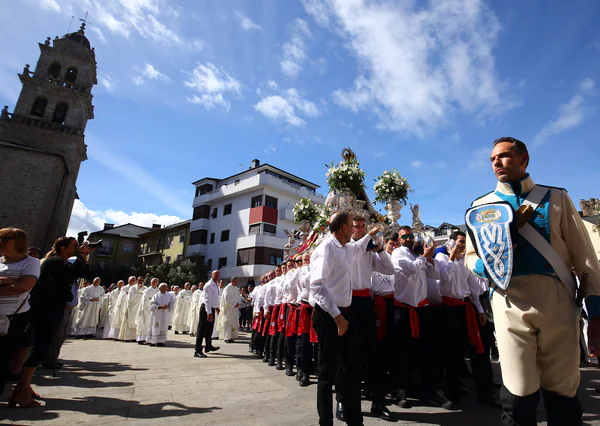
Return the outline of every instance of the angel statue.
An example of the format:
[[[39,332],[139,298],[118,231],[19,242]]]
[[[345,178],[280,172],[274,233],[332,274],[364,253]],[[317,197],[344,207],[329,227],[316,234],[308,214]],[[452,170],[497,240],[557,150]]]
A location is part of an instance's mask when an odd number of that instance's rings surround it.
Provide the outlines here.
[[[285,244],[284,249],[285,253],[286,251],[286,258],[289,258],[289,254],[291,250],[295,247],[296,243],[295,237],[296,233],[296,230],[283,229],[285,233],[288,237],[288,242]]]

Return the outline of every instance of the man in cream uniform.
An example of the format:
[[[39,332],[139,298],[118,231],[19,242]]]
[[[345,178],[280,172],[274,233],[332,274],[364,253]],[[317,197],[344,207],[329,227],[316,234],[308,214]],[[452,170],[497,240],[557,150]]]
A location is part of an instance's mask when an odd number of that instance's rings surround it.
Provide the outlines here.
[[[580,379],[579,364],[579,324],[580,308],[576,306],[572,290],[559,280],[556,271],[532,244],[519,234],[514,241],[514,263],[510,285],[506,292],[492,284],[492,304],[504,384],[501,392],[504,424],[526,426],[536,425],[536,408],[541,387],[547,412],[548,425],[582,425],[582,409],[577,397],[577,391]],[[590,352],[598,354],[597,340],[600,329],[600,276],[599,263],[586,230],[566,191],[558,188],[542,187],[547,192],[527,222],[546,240],[568,268],[572,267],[578,276],[589,272],[587,288],[580,289],[590,312]],[[495,141],[490,159],[498,182],[495,191],[475,200],[473,206],[502,201],[510,202],[515,212],[536,186],[526,171],[530,156],[524,143],[511,137],[504,137]],[[482,260],[478,258],[471,236],[467,241],[466,256],[467,267],[482,278],[486,276]]]

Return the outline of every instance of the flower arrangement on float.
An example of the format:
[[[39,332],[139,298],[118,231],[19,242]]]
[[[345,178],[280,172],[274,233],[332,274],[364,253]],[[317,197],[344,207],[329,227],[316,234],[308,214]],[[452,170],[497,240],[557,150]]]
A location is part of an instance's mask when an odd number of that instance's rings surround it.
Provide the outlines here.
[[[412,192],[406,178],[402,177],[398,171],[395,168],[390,171],[384,171],[382,175],[375,178],[375,184],[373,188],[376,196],[374,199],[374,203],[381,202],[388,203],[393,200],[406,205],[408,197],[408,192]]]
[[[314,205],[310,199],[306,198],[301,198],[299,202],[293,205],[292,211],[294,215],[294,223],[300,223],[306,221],[310,222],[311,226],[315,223],[319,215],[318,207]]]
[[[360,168],[360,164],[353,151],[349,148],[345,148],[342,152],[343,160],[337,164],[332,161],[330,165],[325,164],[328,169],[326,175],[327,183],[330,189],[339,193],[350,191],[355,195],[359,193],[364,187],[365,172]]]

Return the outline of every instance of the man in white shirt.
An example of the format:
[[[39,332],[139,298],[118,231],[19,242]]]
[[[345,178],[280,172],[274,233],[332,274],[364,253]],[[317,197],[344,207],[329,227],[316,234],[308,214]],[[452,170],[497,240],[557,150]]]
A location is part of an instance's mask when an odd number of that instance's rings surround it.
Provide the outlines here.
[[[264,345],[263,362],[267,363],[270,361],[272,350],[271,345],[273,333],[271,333],[271,329],[275,326],[278,313],[275,310],[275,300],[277,293],[277,289],[279,285],[279,280],[277,277],[277,272],[273,277],[273,271],[268,272],[269,282],[265,286],[263,297],[264,322],[261,331],[262,336],[264,339]],[[273,366],[274,362],[270,364]],[[273,359],[274,357],[274,351],[273,353]]]
[[[268,280],[268,274],[266,274],[261,277],[259,286],[254,289],[252,297],[253,309],[252,335],[251,338],[251,348],[253,353],[262,357],[264,349],[264,345],[262,337],[262,327],[264,312],[262,305],[264,296],[265,287]]]
[[[420,370],[424,391],[424,399],[429,402],[445,409],[453,409],[453,404],[445,395],[441,389],[441,378],[442,374],[441,365],[439,339],[435,317],[430,309],[427,297],[427,278],[440,279],[438,264],[433,258],[435,245],[425,246],[422,255],[417,255],[413,250],[415,246],[414,235],[411,228],[407,226],[402,226],[399,231],[399,247],[393,251],[392,262],[396,270],[394,279],[395,317],[399,349],[399,356],[397,360],[399,389],[396,399],[398,406],[402,408],[410,407],[406,392],[410,377],[412,360],[416,359],[420,360]]]
[[[267,288],[265,291],[265,305],[269,306],[269,314],[270,318],[268,330],[265,336],[265,354],[263,362],[268,362],[268,366],[274,366],[282,363],[282,353],[277,353],[279,334],[278,327],[280,314],[284,312],[281,300],[283,275],[282,274],[282,266],[278,265],[275,269],[275,278],[267,284]]]
[[[211,279],[205,284],[201,300],[199,323],[197,333],[194,357],[202,358],[206,358],[206,353],[219,350],[219,347],[212,346],[212,336],[215,318],[215,313],[220,312],[219,303],[220,304],[218,287],[217,283],[220,278],[220,270],[214,270],[211,274]],[[205,347],[203,353],[202,346],[203,339],[205,342]]]
[[[311,321],[313,309],[308,302],[310,287],[310,259],[311,255],[308,253],[304,253],[301,258],[302,262],[302,266],[299,273],[297,302],[300,306],[299,308],[297,334],[297,338],[298,342],[296,355],[297,365],[297,373],[296,377],[301,387],[310,385],[309,375],[316,370],[313,361],[315,333]]]
[[[345,422],[349,425],[362,425],[363,419],[361,411],[360,380],[359,372],[360,366],[360,355],[358,327],[358,318],[354,318],[350,309],[352,299],[351,264],[365,251],[372,235],[378,231],[374,229],[366,236],[357,242],[350,242],[352,234],[352,218],[347,212],[338,212],[330,218],[329,229],[331,233],[316,249],[311,257],[311,272],[309,302],[314,308],[313,324],[319,339],[317,406],[320,425],[333,425],[333,396],[332,389],[338,370],[344,383]]]
[[[285,307],[285,327],[280,334],[278,347],[284,349],[285,365],[285,374],[288,376],[294,376],[293,367],[295,363],[296,347],[296,335],[297,316],[299,312],[295,300],[297,296],[297,288],[298,274],[300,269],[296,267],[295,259],[290,259],[287,263],[287,273],[283,282],[281,303],[282,309]]]

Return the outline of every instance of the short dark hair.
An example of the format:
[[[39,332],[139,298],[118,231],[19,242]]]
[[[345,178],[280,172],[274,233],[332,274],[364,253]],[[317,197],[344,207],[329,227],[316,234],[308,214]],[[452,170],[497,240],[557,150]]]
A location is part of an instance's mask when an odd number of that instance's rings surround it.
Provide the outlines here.
[[[527,147],[525,143],[515,138],[511,137],[500,137],[493,142],[494,147],[500,143],[510,143],[514,145],[512,149],[515,153],[519,155],[526,154],[529,156]],[[530,163],[528,158],[526,166]]]
[[[459,235],[466,238],[466,233],[458,230],[456,230],[452,232],[450,236],[450,239],[456,241]]]
[[[347,224],[350,217],[349,213],[345,212],[339,212],[334,214],[329,225],[329,229],[331,233],[341,230],[342,226],[346,225]]]
[[[398,232],[394,231],[388,231],[384,236],[384,242],[386,242],[386,243],[391,240],[396,241],[398,241],[399,237]]]
[[[409,226],[405,225],[400,227],[399,231],[404,231],[408,232],[412,231],[412,228]]]
[[[360,216],[355,216],[351,219],[354,221],[356,221],[361,222],[359,221],[365,222],[365,218]]]

